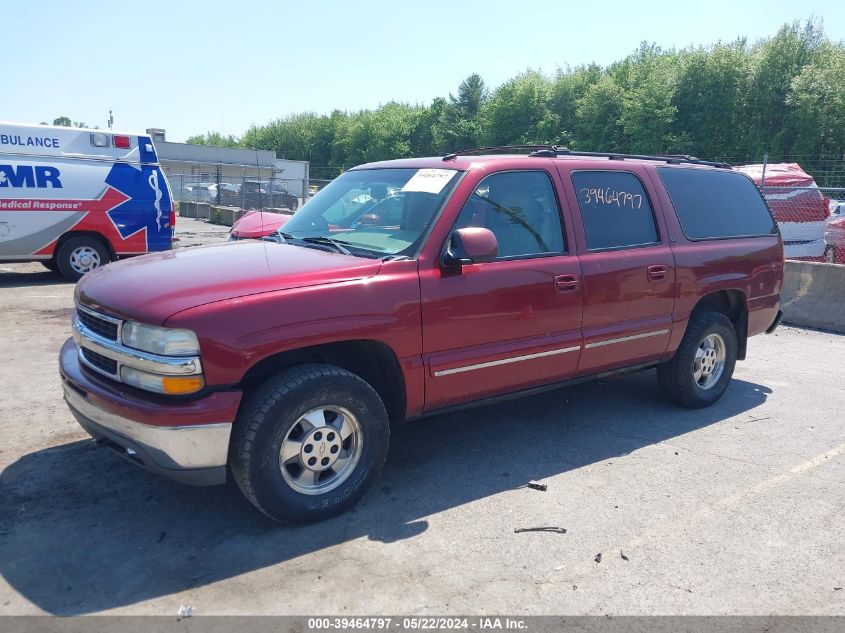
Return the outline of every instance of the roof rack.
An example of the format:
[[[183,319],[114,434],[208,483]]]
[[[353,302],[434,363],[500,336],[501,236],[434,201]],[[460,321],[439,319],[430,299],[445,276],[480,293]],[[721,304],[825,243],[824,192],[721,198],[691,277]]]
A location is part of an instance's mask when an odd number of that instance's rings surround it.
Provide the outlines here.
[[[514,145],[508,145],[484,147],[461,150],[445,154],[442,158],[443,161],[454,160],[457,156],[472,155],[478,155],[494,153],[502,153],[517,150],[533,150],[538,151],[559,149],[559,146],[547,144],[516,144]]]
[[[516,150],[532,150],[528,155],[534,157],[579,156],[585,157],[606,158],[613,160],[626,160],[624,159],[662,161],[668,164],[693,164],[724,168],[731,168],[730,164],[722,162],[706,161],[693,156],[677,154],[657,154],[653,155],[620,153],[616,152],[595,152],[571,150],[563,146],[551,144],[519,144],[476,148],[463,150],[445,154],[442,158],[443,162],[453,160],[459,156],[510,152]]]
[[[662,161],[668,164],[693,164],[724,168],[731,168],[729,163],[700,160],[696,157],[687,155],[665,154],[648,155],[605,152],[576,151],[556,146],[551,146],[531,152],[530,156],[541,157],[568,156],[599,157],[614,160],[625,160],[625,159]]]

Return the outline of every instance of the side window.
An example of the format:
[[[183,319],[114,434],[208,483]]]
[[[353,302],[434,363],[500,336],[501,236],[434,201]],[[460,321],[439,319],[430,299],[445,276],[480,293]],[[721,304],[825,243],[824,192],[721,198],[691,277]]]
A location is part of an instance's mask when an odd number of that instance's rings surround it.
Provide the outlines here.
[[[690,240],[771,235],[777,233],[777,228],[760,193],[751,180],[744,175],[733,172],[684,168],[658,168],[658,172],[674,206],[684,232]],[[820,194],[818,207],[825,207]]]
[[[572,173],[572,180],[576,193],[583,222],[588,250],[598,250],[646,245],[658,242],[658,234],[650,202],[639,178],[630,172],[608,171],[580,171]]]
[[[552,253],[563,253],[565,249],[559,210],[550,178],[544,171],[516,171],[492,174],[481,181],[463,207],[456,222],[455,229],[472,226],[488,228],[495,234],[499,245],[499,259],[505,258]]]

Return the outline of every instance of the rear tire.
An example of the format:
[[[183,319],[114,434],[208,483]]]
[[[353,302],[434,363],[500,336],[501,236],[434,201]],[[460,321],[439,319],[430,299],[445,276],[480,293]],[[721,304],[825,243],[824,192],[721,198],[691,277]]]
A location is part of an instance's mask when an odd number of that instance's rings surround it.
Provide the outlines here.
[[[279,522],[306,523],[322,520],[339,514],[351,507],[363,496],[379,475],[387,454],[389,439],[389,422],[383,403],[374,389],[357,375],[337,367],[319,364],[309,364],[290,368],[267,380],[252,393],[242,407],[234,427],[230,447],[230,461],[233,477],[243,494],[264,514]]]
[[[715,403],[723,394],[731,381],[737,357],[737,339],[733,324],[723,313],[707,309],[693,314],[679,348],[671,360],[658,366],[657,375],[660,386],[668,397],[677,403],[690,408],[701,408]]]
[[[56,254],[56,265],[60,273],[67,279],[76,282],[86,273],[108,263],[110,259],[108,250],[102,242],[94,237],[84,236],[70,238],[61,245]]]

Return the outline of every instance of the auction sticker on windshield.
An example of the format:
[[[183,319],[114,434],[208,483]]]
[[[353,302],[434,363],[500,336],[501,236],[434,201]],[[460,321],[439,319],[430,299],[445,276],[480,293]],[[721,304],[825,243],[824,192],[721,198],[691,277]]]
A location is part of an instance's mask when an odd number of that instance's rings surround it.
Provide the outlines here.
[[[454,170],[442,169],[419,169],[408,181],[402,188],[401,191],[406,192],[426,192],[435,194],[440,193],[456,172]]]

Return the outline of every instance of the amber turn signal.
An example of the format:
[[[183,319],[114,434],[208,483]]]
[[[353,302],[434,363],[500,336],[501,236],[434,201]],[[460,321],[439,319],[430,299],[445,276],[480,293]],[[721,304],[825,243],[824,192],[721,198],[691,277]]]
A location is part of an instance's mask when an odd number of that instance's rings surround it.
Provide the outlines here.
[[[194,375],[195,376],[174,377],[168,376],[162,378],[161,383],[163,392],[167,394],[176,395],[193,393],[200,390],[204,387],[204,380],[202,376]]]

